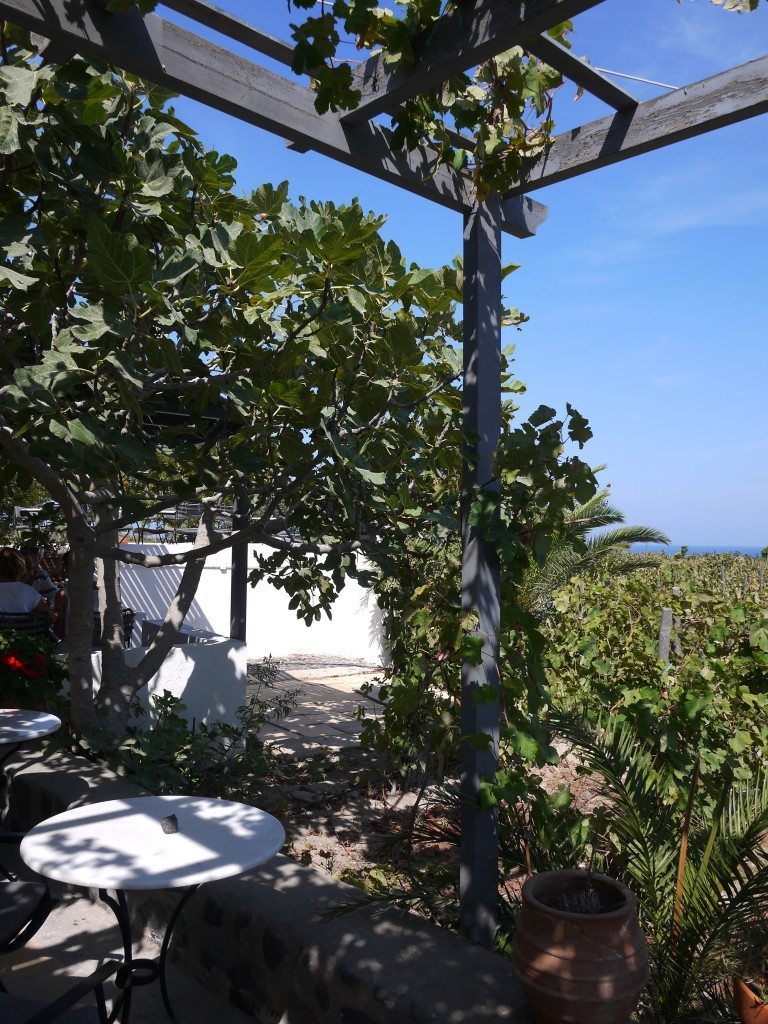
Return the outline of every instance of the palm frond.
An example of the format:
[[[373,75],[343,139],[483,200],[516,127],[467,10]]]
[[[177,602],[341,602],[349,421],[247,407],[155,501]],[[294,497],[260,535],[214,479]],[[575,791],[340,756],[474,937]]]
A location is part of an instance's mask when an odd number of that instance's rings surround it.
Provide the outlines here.
[[[609,804],[606,827],[617,851],[606,870],[629,885],[637,897],[650,943],[652,978],[644,997],[641,1019],[649,1024],[686,1024],[691,1020],[732,1021],[733,1009],[723,987],[732,972],[747,968],[755,936],[764,936],[768,907],[768,776],[735,785],[726,772],[719,804],[712,810],[696,786],[691,786],[686,816],[668,798],[670,776],[627,724],[610,720],[591,733],[586,727],[559,726],[577,746],[588,769],[601,777]],[[681,857],[684,826],[687,830],[688,854]]]
[[[583,535],[591,530],[623,523],[625,519],[624,514],[618,509],[610,504],[608,500],[608,489],[602,489],[586,502],[576,506],[566,517],[566,522],[569,528],[569,532]]]
[[[669,538],[662,532],[652,527],[641,525],[623,525],[611,530],[607,530],[587,539],[586,543],[588,551],[596,551],[619,548],[627,548],[633,544],[669,544]]]

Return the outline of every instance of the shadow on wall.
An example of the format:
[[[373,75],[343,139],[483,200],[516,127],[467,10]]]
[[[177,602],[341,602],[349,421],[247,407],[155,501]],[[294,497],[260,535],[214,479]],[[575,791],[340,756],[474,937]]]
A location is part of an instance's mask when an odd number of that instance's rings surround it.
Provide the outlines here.
[[[289,606],[290,596],[265,582],[249,589],[247,620],[248,656],[254,659],[270,655],[278,659],[291,655],[333,656],[377,665],[381,664],[383,643],[382,613],[371,591],[361,588],[356,581],[349,581],[334,603],[331,618],[323,616],[308,628]],[[223,551],[209,557],[206,562],[198,592],[185,622],[185,629],[198,629],[228,637],[230,628],[231,551]],[[162,620],[175,594],[183,570],[181,566],[162,567],[157,569],[122,566],[123,603],[135,610],[140,633],[142,619]],[[191,545],[128,545],[129,549],[155,554],[186,551]],[[249,569],[256,568],[255,548],[249,550]]]
[[[174,598],[183,572],[183,566],[171,566],[153,569],[122,565],[121,570],[121,581],[123,600],[123,605],[134,609],[138,620],[149,619],[162,621],[171,602]],[[201,600],[205,585],[204,575],[197,595],[193,602],[185,621],[186,627],[215,632],[214,627],[202,607]],[[158,555],[165,554],[180,546],[148,545],[143,546],[129,545],[130,549]]]

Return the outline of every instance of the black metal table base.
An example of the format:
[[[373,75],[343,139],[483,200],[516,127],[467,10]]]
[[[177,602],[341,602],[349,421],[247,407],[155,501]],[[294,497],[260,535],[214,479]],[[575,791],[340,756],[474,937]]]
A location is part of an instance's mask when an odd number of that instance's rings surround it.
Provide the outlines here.
[[[20,742],[8,746],[7,750],[0,754],[0,773],[2,773],[2,779],[3,795],[8,785],[8,781],[3,770],[6,762],[24,745]],[[14,845],[18,845],[23,837],[25,833],[9,832],[4,833],[0,833],[0,844]],[[0,876],[7,881],[18,881],[17,876],[5,866],[1,859],[0,862]]]
[[[170,918],[163,937],[159,958],[134,958],[131,924],[127,902],[124,891],[116,890],[114,898],[105,890],[99,890],[99,897],[115,914],[120,930],[123,947],[123,965],[115,977],[116,986],[120,990],[108,1018],[108,1024],[114,1024],[117,1020],[121,1024],[129,1024],[132,988],[159,982],[162,1000],[169,1019],[173,1024],[178,1023],[169,997],[166,972],[167,958],[174,929],[182,911],[200,885],[194,885],[185,889]]]

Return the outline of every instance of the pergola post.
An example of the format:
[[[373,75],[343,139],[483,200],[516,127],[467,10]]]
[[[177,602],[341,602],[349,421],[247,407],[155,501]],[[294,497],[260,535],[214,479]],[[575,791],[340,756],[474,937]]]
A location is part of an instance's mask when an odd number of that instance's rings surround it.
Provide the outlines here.
[[[231,600],[230,609],[230,638],[246,642],[247,637],[248,564],[248,543],[243,543],[232,546]],[[246,528],[249,523],[247,498],[237,497],[232,518],[232,528],[233,532]]]
[[[491,947],[496,929],[498,894],[498,813],[480,808],[478,797],[481,781],[493,777],[497,764],[499,737],[499,701],[484,699],[476,701],[478,688],[489,685],[498,691],[498,633],[500,622],[500,579],[498,557],[494,545],[484,539],[481,528],[470,525],[469,516],[475,489],[496,490],[493,465],[501,424],[501,201],[494,196],[465,213],[464,236],[463,348],[464,352],[464,454],[462,508],[462,604],[465,611],[476,611],[479,619],[477,629],[483,640],[481,665],[465,662],[462,669],[461,718],[462,737],[483,733],[489,737],[487,748],[462,740],[460,905],[462,932],[471,940]]]

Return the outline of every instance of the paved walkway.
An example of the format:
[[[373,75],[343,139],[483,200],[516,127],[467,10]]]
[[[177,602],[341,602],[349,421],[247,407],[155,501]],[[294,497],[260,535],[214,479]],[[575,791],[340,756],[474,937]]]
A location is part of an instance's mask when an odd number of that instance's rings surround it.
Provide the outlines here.
[[[374,683],[381,674],[381,669],[359,662],[310,656],[298,656],[279,660],[280,673],[276,686],[287,693],[296,693],[296,706],[288,716],[261,731],[260,738],[273,744],[276,751],[300,759],[313,756],[324,750],[338,751],[358,745],[362,724],[356,717],[358,707],[362,705],[369,717],[379,715],[381,706],[378,701],[362,694],[359,688],[366,683]],[[249,687],[249,692],[255,692],[257,687]],[[373,695],[379,690],[374,684]]]

